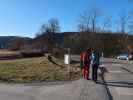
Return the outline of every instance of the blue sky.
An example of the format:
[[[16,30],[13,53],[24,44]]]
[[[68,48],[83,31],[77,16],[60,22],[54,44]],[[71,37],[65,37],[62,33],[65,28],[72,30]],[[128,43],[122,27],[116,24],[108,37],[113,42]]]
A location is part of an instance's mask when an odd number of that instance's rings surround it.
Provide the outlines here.
[[[47,22],[48,19],[53,18],[57,18],[59,21],[61,27],[61,31],[77,31],[77,22],[80,14],[87,10],[92,8],[95,7],[100,9],[102,13],[102,16],[112,16],[114,21],[115,21],[119,13],[122,14],[126,14],[130,11],[133,10],[133,2],[130,2],[130,0],[0,0],[0,34],[1,36],[6,35],[12,35],[23,36],[34,37],[35,35],[38,31],[40,27],[43,23]]]

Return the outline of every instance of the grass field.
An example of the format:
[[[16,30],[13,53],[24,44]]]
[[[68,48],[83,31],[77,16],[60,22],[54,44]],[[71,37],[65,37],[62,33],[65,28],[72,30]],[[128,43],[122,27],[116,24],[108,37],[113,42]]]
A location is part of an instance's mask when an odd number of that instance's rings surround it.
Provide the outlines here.
[[[46,57],[40,57],[38,58],[30,58],[26,59],[12,60],[4,60],[0,61],[0,80],[6,82],[15,82],[19,83],[20,81],[20,83],[27,82],[34,82],[51,81],[56,81],[54,80],[59,81],[68,80],[67,66],[66,68],[65,66],[61,64],[61,66],[59,65],[54,64],[48,61]],[[56,62],[58,62],[57,59]],[[75,77],[72,78],[75,79]]]

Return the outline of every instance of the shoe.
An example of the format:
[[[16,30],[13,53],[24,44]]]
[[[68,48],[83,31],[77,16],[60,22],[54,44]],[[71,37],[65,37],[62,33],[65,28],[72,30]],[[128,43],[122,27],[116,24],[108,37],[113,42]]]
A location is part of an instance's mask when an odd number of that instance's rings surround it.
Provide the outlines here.
[[[92,80],[89,78],[87,78],[87,80]]]
[[[92,80],[96,83],[97,83],[97,80]]]

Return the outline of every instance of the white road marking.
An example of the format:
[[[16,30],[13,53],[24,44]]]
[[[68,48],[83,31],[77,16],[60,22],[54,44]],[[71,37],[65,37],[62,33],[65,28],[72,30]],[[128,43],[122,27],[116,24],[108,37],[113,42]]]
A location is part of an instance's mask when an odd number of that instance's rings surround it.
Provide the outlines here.
[[[121,95],[133,95],[133,88],[127,88],[121,87],[117,87],[115,88],[118,94]]]
[[[107,71],[110,73],[124,73],[121,71]]]
[[[122,64],[110,64],[113,66],[122,66]]]
[[[103,64],[99,66],[105,67],[112,66],[119,67],[123,65],[121,64]]]

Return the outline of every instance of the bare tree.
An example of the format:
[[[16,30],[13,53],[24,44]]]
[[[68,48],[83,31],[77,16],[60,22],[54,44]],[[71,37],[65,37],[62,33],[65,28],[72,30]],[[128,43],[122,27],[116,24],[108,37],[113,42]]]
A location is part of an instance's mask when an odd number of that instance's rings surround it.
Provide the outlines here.
[[[99,9],[94,8],[86,12],[81,15],[80,16],[79,24],[78,27],[80,31],[86,31],[84,32],[88,31],[91,32],[89,31],[94,32],[96,32],[97,29],[98,19],[100,15],[100,13]]]
[[[120,15],[119,18],[119,25],[118,23],[120,30],[121,33],[126,33],[127,23],[127,16],[123,15]]]
[[[92,9],[90,13],[91,22],[92,26],[92,32],[96,32],[97,22],[97,21],[99,17],[100,13],[98,9]]]
[[[97,31],[98,33],[98,21],[100,16],[100,12],[99,9],[94,8],[92,9],[88,10],[90,11],[84,12],[82,15],[81,13],[78,26],[80,33],[80,34],[78,38],[78,44],[79,48],[85,48],[83,49],[92,48],[96,48],[99,43],[100,43],[99,39],[96,34]],[[93,45],[92,43],[93,40]],[[84,45],[85,44],[87,45]]]
[[[111,23],[112,18],[110,16],[106,16],[104,19],[102,29],[105,33],[105,31],[110,31]]]
[[[47,46],[47,49],[51,52],[53,48],[57,45],[56,40],[56,35],[54,35],[60,31],[59,23],[57,19],[53,18],[52,17],[49,21],[48,19],[48,22],[42,25],[42,26],[39,32],[38,31],[39,36],[38,34],[36,38],[37,42],[37,45],[40,45],[41,49],[43,50],[44,45],[46,48]]]
[[[120,36],[119,42],[121,46],[122,50],[127,51],[129,50],[127,50],[128,42],[128,36],[127,32],[128,26],[128,17],[129,16],[125,15],[121,14],[123,15],[119,15],[119,21],[118,28],[119,26],[119,31],[121,34],[121,38]]]
[[[91,31],[90,20],[90,14],[89,16],[87,12],[86,12],[80,15],[80,17],[78,27],[80,32],[87,32],[85,31],[89,32],[88,31],[90,32]]]
[[[52,33],[56,33],[60,32],[60,29],[58,20],[55,18],[50,18],[52,19],[48,20],[48,26]]]
[[[60,29],[58,20],[56,18],[52,18],[48,20],[48,22],[42,25],[40,30],[39,33],[40,34],[52,33],[56,33],[60,32]]]
[[[133,33],[133,12],[130,12],[128,16],[128,29],[129,33]]]

